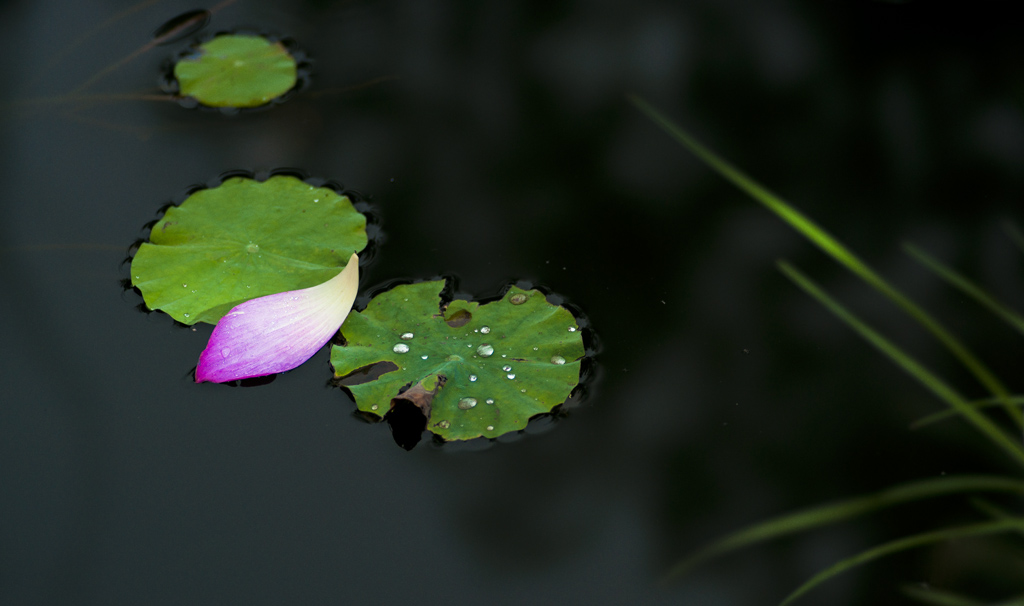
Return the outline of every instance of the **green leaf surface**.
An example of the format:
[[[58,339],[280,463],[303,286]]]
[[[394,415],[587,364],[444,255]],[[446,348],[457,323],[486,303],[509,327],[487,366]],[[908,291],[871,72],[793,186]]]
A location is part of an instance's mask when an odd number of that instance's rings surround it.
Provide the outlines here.
[[[573,315],[566,309],[547,302],[542,292],[511,287],[502,299],[484,304],[456,299],[442,309],[440,294],[445,286],[444,280],[398,286],[373,298],[362,312],[350,314],[341,328],[346,345],[332,347],[331,361],[336,377],[340,378],[377,363],[389,362],[397,368],[367,382],[348,386],[360,410],[383,417],[390,409],[392,400],[406,388],[422,385],[424,392],[434,392],[426,405],[427,429],[446,440],[466,440],[483,436],[491,438],[524,428],[532,416],[548,412],[565,401],[579,381],[581,360],[585,354],[580,330]]]
[[[152,229],[149,240],[138,249],[131,264],[132,284],[142,292],[147,307],[164,311],[178,321],[190,325],[200,321],[214,324],[234,306],[250,299],[276,293],[315,286],[337,275],[352,253],[361,251],[366,245],[365,217],[354,209],[349,199],[328,188],[314,187],[294,177],[279,175],[262,182],[240,177],[229,178],[218,187],[197,191],[178,206],[171,207]]]
[[[280,42],[272,42],[260,36],[227,34],[216,37],[200,45],[194,53],[180,60],[174,67],[174,74],[179,84],[181,95],[193,97],[202,104],[213,107],[254,107],[263,105],[293,88],[297,80],[297,62]]]

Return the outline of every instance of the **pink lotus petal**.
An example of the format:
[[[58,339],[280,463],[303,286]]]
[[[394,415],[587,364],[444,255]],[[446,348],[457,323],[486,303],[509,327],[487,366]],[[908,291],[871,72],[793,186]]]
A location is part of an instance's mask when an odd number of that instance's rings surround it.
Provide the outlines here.
[[[218,322],[205,349],[201,354],[195,375],[196,382],[208,381],[217,383],[284,372],[302,364],[320,349],[339,329],[350,311],[358,289],[358,256],[353,254],[342,272],[328,281],[310,288],[279,293],[250,300],[235,307]]]

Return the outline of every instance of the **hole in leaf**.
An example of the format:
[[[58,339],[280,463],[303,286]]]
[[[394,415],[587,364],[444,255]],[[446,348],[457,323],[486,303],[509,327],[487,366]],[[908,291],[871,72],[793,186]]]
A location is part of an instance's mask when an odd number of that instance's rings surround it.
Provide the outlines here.
[[[344,386],[348,386],[357,385],[373,381],[385,374],[399,369],[398,365],[390,361],[380,361],[359,368],[349,373],[337,380],[337,384]]]
[[[416,404],[408,400],[396,398],[392,402],[392,409],[384,416],[391,429],[394,440],[401,447],[407,450],[411,450],[419,443],[426,428],[427,418]]]
[[[447,318],[446,322],[450,327],[455,328],[461,327],[469,323],[472,318],[472,314],[467,310],[461,309],[456,311],[450,316]]]

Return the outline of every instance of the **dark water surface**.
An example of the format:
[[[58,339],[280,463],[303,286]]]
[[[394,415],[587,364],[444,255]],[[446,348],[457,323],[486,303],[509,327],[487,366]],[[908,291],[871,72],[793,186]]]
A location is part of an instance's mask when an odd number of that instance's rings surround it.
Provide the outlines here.
[[[161,23],[197,6],[187,1],[11,0],[0,4],[5,86],[0,94],[0,284],[2,404],[0,408],[0,604],[773,604],[828,563],[889,539],[975,518],[962,500],[935,501],[746,550],[703,566],[674,585],[658,581],[675,560],[715,536],[770,515],[916,478],[1010,470],[1004,457],[957,421],[912,433],[907,424],[942,405],[782,276],[773,263],[784,256],[974,398],[984,394],[921,330],[770,215],[697,162],[625,102],[625,93],[638,93],[819,221],[961,334],[1012,387],[1020,388],[1021,339],[904,255],[899,243],[910,239],[1018,307],[1024,299],[1020,254],[1001,230],[1024,198],[1024,50],[1005,3],[716,1],[530,2],[239,0],[214,12],[211,28],[253,27],[291,36],[315,59],[312,87],[272,111],[229,117],[155,100],[160,64],[178,45],[153,48],[72,93],[95,74],[144,46]],[[510,278],[547,285],[585,311],[602,342],[598,376],[585,403],[568,417],[482,451],[436,447],[426,440],[409,453],[395,446],[385,424],[364,425],[341,390],[328,387],[328,352],[265,386],[244,388],[192,383],[189,376],[208,335],[135,310],[140,298],[119,288],[125,249],[170,198],[229,169],[265,170],[288,166],[340,181],[372,198],[387,236],[362,284],[455,273],[461,291],[489,295]],[[899,604],[899,584],[924,582],[995,599],[1014,589],[1006,558],[987,542],[914,551],[846,574],[809,594],[802,604]]]

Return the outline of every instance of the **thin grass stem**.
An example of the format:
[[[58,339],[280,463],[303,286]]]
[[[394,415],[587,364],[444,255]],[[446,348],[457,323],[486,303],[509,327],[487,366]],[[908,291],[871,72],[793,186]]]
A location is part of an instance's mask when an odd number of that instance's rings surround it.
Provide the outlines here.
[[[1013,518],[946,528],[914,535],[883,544],[841,561],[818,573],[784,599],[779,606],[786,606],[823,582],[847,570],[885,556],[925,545],[951,540],[977,537],[1024,529],[1024,518]]]
[[[899,306],[941,342],[975,377],[982,385],[1003,402],[1006,412],[1020,428],[1024,430],[1024,415],[1007,401],[1010,394],[993,373],[964,345],[927,312],[891,285],[831,235],[805,215],[715,154],[640,98],[632,95],[628,98],[636,107],[680,143],[722,176],[777,215],[834,259]]]
[[[917,429],[944,420],[957,416],[960,413],[955,409],[948,408],[915,420],[910,426],[911,429]],[[968,404],[977,409],[1002,406],[1003,402],[994,398],[969,401]],[[1024,405],[1024,395],[1011,395],[1009,401],[1016,406]]]
[[[975,425],[983,434],[1009,454],[1019,464],[1024,465],[1024,448],[1020,443],[994,424],[990,418],[968,404],[966,400],[951,387],[886,338],[863,322],[833,299],[806,276],[784,261],[779,261],[778,265],[781,271],[805,291],[817,300],[908,373]]]
[[[1024,481],[998,476],[951,476],[910,482],[894,486],[878,492],[802,510],[765,521],[737,531],[707,545],[690,556],[676,563],[666,575],[665,580],[677,578],[701,562],[757,543],[835,523],[886,508],[909,502],[960,493],[1001,492],[1024,494]]]
[[[965,277],[940,262],[923,251],[910,244],[905,244],[904,249],[913,257],[935,273],[952,286],[971,297],[994,314],[1004,320],[1024,336],[1024,318],[990,295]]]

